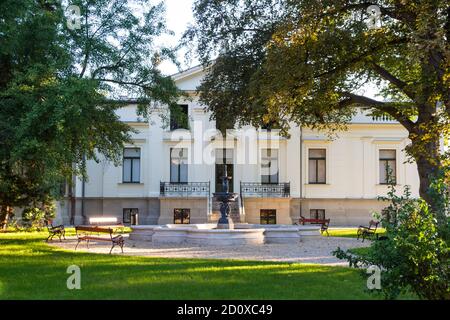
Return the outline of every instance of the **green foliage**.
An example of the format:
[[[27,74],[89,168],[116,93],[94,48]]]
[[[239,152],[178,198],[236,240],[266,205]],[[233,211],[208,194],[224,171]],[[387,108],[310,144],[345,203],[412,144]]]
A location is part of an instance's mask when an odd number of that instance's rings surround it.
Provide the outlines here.
[[[201,86],[201,101],[208,106],[215,118],[228,123],[252,124],[256,127],[271,123],[287,132],[291,123],[332,132],[343,129],[358,108],[363,108],[376,117],[389,117],[398,121],[409,133],[411,143],[405,150],[418,165],[421,197],[431,204],[433,200],[427,193],[430,183],[429,177],[441,166],[439,142],[441,138],[450,138],[450,16],[448,0],[418,0],[408,1],[380,0],[368,2],[364,0],[285,1],[273,0],[197,0],[194,5],[195,23],[185,34],[186,43],[197,43],[196,49],[204,64],[211,67]],[[381,12],[381,21],[375,29],[367,23],[370,16],[367,10],[370,5],[377,5]],[[364,95],[363,90],[366,84],[373,84],[380,98],[375,99]]]
[[[383,197],[379,199],[390,202],[381,215],[383,225],[386,229],[385,240],[374,241],[369,248],[363,252],[349,251],[344,251],[338,248],[334,253],[338,258],[348,260],[351,266],[365,268],[373,265],[381,268],[381,292],[389,299],[396,298],[403,292],[413,291],[421,299],[450,299],[450,239],[448,232],[450,225],[446,217],[445,229],[441,227],[432,211],[431,207],[422,199],[411,199],[410,189],[406,187],[402,195],[397,195],[395,187],[391,186],[387,197]],[[440,189],[434,191],[440,193]],[[444,205],[448,208],[448,202]]]
[[[149,0],[132,1],[145,9],[140,12],[133,11],[131,0],[83,0],[71,1],[71,5],[78,5],[81,10],[81,29],[69,29],[65,11],[66,1],[42,0],[6,0],[0,2],[0,113],[0,226],[13,214],[12,207],[38,206],[47,202],[49,197],[56,199],[61,195],[61,185],[72,182],[72,174],[85,176],[86,160],[100,161],[104,159],[118,163],[124,145],[130,138],[131,127],[121,121],[115,112],[124,104],[113,101],[119,95],[127,93],[139,101],[141,113],[147,115],[150,104],[157,102],[174,105],[179,92],[170,77],[163,76],[157,68],[160,61],[173,57],[172,51],[167,48],[155,47],[153,39],[166,32],[163,15],[165,9],[161,4],[153,6]]]
[[[33,229],[40,230],[45,227],[46,223],[50,221],[55,217],[56,213],[56,208],[54,204],[43,207],[39,207],[29,208],[24,209],[22,213],[22,218],[21,225],[27,229]]]

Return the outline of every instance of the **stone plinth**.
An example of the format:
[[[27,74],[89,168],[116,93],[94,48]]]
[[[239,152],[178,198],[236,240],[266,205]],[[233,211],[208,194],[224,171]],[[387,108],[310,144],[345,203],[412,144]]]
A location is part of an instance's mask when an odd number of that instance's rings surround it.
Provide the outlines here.
[[[129,239],[135,241],[152,241],[153,233],[154,235],[154,230],[155,228],[159,228],[159,226],[155,225],[145,225],[143,226],[133,226],[131,227],[132,231],[129,236]]]
[[[285,244],[286,243],[299,243],[300,241],[300,234],[298,228],[287,227],[285,228],[277,227],[279,228],[266,228],[264,232],[265,243]]]
[[[264,243],[264,229],[244,229],[240,230],[234,229],[213,229],[209,230],[193,229],[188,232],[186,237],[187,243],[191,244],[202,245],[214,246],[235,245],[256,245]]]

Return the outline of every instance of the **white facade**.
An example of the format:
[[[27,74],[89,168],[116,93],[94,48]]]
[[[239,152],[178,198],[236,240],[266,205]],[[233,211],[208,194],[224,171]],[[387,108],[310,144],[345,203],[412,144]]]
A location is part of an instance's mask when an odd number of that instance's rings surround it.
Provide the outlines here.
[[[376,197],[386,194],[387,186],[380,183],[380,150],[395,150],[395,175],[399,191],[406,185],[411,186],[413,196],[418,196],[419,181],[415,164],[405,163],[404,147],[408,144],[407,131],[398,123],[391,121],[376,121],[360,112],[348,126],[348,131],[338,132],[338,137],[330,140],[325,133],[292,126],[289,139],[247,127],[247,140],[239,138],[239,130],[235,139],[230,135],[225,143],[227,149],[233,149],[233,191],[240,194],[235,215],[243,222],[258,223],[263,222],[261,210],[275,210],[276,223],[289,224],[296,222],[301,215],[308,217],[317,210],[325,210],[325,216],[331,219],[331,225],[353,225],[366,224],[371,218],[372,211],[380,211],[384,206]],[[224,147],[223,139],[215,134],[215,121],[210,121],[210,115],[198,101],[194,93],[203,76],[202,68],[194,68],[173,77],[179,88],[189,93],[191,99],[181,99],[179,103],[188,105],[189,131],[171,131],[162,115],[168,116],[167,109],[163,107],[153,113],[147,123],[136,115],[136,105],[130,104],[119,111],[120,119],[128,123],[139,131],[133,135],[133,143],[125,147],[140,148],[140,172],[139,183],[124,183],[123,167],[104,162],[98,164],[92,161],[88,163],[89,180],[85,183],[84,200],[82,205],[82,181],[78,180],[76,184],[77,207],[76,214],[78,221],[84,211],[84,216],[116,216],[122,219],[124,209],[138,209],[140,224],[173,223],[174,209],[190,209],[190,223],[213,221],[218,217],[212,195],[216,190],[216,178],[215,149]],[[191,192],[170,194],[161,190],[161,182],[171,182],[170,148],[185,148],[188,153],[188,183],[208,183],[209,187],[207,194]],[[263,193],[261,155],[263,149],[278,150],[278,190],[282,192]],[[309,159],[310,149],[322,149],[325,154],[325,183],[310,183],[310,165],[317,162]],[[241,183],[256,183],[256,192],[241,190]],[[68,221],[70,206],[66,203],[60,211],[64,221]],[[317,174],[322,175],[323,161],[319,163]],[[249,150],[257,150],[253,155]]]

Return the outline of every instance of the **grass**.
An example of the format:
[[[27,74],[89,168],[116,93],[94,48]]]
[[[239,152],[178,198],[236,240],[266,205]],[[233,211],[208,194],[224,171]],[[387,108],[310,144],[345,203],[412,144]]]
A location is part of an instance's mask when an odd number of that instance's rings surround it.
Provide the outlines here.
[[[365,292],[365,281],[360,275],[358,270],[342,267],[335,267],[306,264],[227,260],[155,258],[83,253],[65,250],[47,245],[44,241],[47,234],[44,232],[36,233],[0,233],[0,299],[183,299],[373,299],[378,297]],[[69,275],[66,271],[69,265],[78,265],[81,269],[81,290],[68,290],[65,284]]]
[[[335,228],[330,228],[329,230],[328,228],[329,236],[334,237],[336,237],[357,238],[357,232],[358,228],[347,228],[343,229]],[[376,233],[380,235],[385,233],[385,229],[382,228],[378,228],[376,232]],[[326,236],[326,233],[323,235]]]

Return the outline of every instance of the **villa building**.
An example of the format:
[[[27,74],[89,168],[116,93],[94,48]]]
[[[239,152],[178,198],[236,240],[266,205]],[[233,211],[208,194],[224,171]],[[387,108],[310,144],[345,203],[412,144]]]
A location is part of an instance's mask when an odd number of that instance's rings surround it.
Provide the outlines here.
[[[231,214],[233,220],[257,224],[291,224],[298,221],[300,216],[316,218],[331,218],[331,226],[351,226],[368,223],[374,212],[380,212],[385,205],[376,198],[387,193],[389,172],[400,190],[406,185],[411,186],[413,196],[418,196],[419,182],[415,164],[405,162],[406,156],[403,150],[409,142],[407,132],[398,122],[382,119],[374,119],[361,112],[354,116],[346,131],[340,132],[332,139],[325,133],[295,126],[290,127],[289,138],[281,136],[275,131],[262,130],[250,127],[236,129],[227,134],[225,140],[216,129],[216,123],[210,119],[210,115],[198,101],[195,91],[205,73],[201,67],[196,67],[173,76],[178,86],[191,97],[180,99],[181,110],[187,114],[189,124],[182,127],[173,119],[161,117],[168,109],[163,107],[154,110],[147,122],[136,115],[136,105],[131,101],[119,111],[120,118],[138,131],[133,136],[133,143],[125,147],[122,165],[117,167],[106,161],[88,163],[88,181],[76,180],[75,223],[82,223],[82,217],[115,217],[127,224],[203,223],[218,221],[218,204],[212,193],[222,190],[221,178],[226,164],[231,190],[239,195]],[[59,218],[68,224],[72,207],[67,200],[59,205]]]

